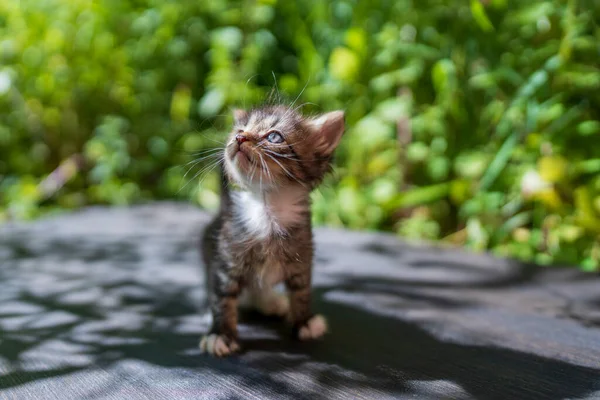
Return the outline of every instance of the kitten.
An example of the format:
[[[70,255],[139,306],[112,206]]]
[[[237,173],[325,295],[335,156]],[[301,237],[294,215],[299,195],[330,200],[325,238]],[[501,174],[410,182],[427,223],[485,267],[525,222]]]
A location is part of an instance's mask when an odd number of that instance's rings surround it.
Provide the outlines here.
[[[317,339],[327,331],[327,324],[324,318],[311,312],[311,279],[313,255],[313,243],[309,194],[321,181],[330,168],[331,157],[344,131],[344,113],[338,110],[313,118],[307,118],[284,106],[268,106],[248,111],[238,110],[234,112],[234,127],[224,150],[224,167],[221,171],[222,181],[221,203],[219,213],[206,229],[202,238],[202,249],[206,270],[208,300],[213,317],[213,324],[209,333],[201,339],[200,348],[204,352],[218,356],[225,356],[239,350],[237,325],[239,296],[243,293],[261,313],[286,317],[292,323],[294,335],[301,340]],[[273,286],[281,282],[285,284],[289,296],[275,292]]]

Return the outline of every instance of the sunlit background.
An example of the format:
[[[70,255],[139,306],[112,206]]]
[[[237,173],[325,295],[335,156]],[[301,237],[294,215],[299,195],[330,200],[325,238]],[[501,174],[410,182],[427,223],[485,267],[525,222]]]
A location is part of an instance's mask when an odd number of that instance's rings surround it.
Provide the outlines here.
[[[187,1],[147,0],[13,0],[0,2],[0,221],[27,219],[93,204],[121,205],[158,199],[180,199],[213,211],[218,203],[218,177],[200,151],[221,146],[231,120],[231,107],[259,104],[273,89],[307,113],[345,109],[348,130],[336,157],[336,171],[314,195],[314,223],[358,229],[393,231],[405,238],[437,241],[545,264],[566,263],[596,270],[600,259],[600,27],[600,1],[418,0]]]

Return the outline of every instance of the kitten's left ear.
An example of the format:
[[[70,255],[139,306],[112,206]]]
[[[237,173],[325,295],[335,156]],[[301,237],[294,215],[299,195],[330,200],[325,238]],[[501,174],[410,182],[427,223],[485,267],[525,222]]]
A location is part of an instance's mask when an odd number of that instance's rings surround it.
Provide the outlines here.
[[[322,115],[316,118],[311,119],[307,122],[314,134],[317,135],[318,139],[317,149],[324,154],[328,156],[332,154],[336,147],[337,147],[345,129],[344,116],[344,111],[334,111]]]

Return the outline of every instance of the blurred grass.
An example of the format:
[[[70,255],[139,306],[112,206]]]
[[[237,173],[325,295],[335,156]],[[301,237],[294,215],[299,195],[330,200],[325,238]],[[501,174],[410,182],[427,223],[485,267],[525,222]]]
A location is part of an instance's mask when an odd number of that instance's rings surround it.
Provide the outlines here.
[[[314,195],[314,222],[357,229],[393,230],[406,238],[434,240],[545,264],[566,263],[597,270],[600,258],[600,118],[600,1],[423,0],[325,1],[244,1],[206,0],[194,2],[97,0],[22,0],[0,2],[0,220],[29,219],[44,213],[98,203],[125,204],[152,199],[187,198],[210,210],[218,203],[218,187],[215,173],[200,173],[209,163],[187,164],[199,156],[193,154],[220,145],[231,120],[230,107],[257,104],[276,86],[291,102],[295,97],[306,113],[345,108],[349,130],[337,154],[337,171]]]

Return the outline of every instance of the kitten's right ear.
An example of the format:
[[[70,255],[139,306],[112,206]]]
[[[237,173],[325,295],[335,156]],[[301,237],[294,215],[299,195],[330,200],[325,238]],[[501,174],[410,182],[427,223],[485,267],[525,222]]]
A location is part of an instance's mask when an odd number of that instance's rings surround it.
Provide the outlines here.
[[[327,156],[331,155],[335,149],[337,147],[345,129],[344,112],[340,110],[324,114],[316,118],[310,119],[309,118],[308,123],[313,132],[317,135],[315,148]]]
[[[245,124],[248,118],[248,114],[246,110],[240,109],[235,109],[233,110],[234,122],[236,124],[241,124],[241,125]]]

